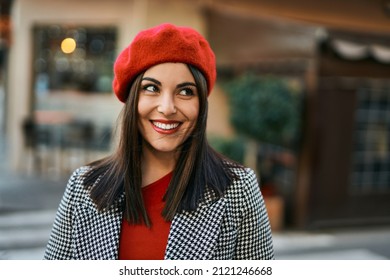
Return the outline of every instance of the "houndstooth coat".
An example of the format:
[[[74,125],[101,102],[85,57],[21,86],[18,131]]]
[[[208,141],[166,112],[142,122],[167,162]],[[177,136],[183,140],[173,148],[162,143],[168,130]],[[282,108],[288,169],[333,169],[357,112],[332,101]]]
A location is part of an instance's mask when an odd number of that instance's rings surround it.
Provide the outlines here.
[[[240,176],[227,190],[226,194],[218,200],[212,199],[211,193],[206,193],[196,211],[177,213],[172,222],[165,254],[165,259],[191,260],[202,259],[274,259],[274,254],[270,226],[264,202],[254,172],[250,169],[234,171]],[[98,211],[83,184],[83,176],[89,167],[82,167],[75,171],[70,178],[63,197],[60,203],[44,257],[46,259],[117,259],[123,209],[124,193],[118,203],[106,211]]]

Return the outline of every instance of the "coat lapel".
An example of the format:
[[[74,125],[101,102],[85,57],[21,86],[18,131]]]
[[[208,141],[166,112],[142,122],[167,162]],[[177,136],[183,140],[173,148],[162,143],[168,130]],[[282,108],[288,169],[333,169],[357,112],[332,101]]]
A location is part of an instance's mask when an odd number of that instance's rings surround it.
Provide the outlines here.
[[[205,201],[204,203],[200,203],[196,211],[184,211],[176,215],[172,222],[165,255],[165,259],[177,259],[181,260],[192,259],[211,259],[217,242],[220,231],[220,225],[224,215],[225,207],[225,199],[223,198],[214,201]]]
[[[74,249],[74,259],[87,259],[91,260],[104,259],[118,259],[118,247],[121,223],[122,218],[121,203],[120,201],[106,211],[99,212],[91,199],[80,205],[77,209],[74,231],[75,238]]]

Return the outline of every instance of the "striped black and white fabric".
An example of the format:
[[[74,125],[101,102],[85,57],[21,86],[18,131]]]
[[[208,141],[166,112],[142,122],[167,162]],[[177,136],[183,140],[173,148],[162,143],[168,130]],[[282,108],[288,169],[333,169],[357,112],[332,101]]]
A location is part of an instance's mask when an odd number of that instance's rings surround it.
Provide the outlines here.
[[[254,172],[250,169],[235,171],[239,177],[228,189],[224,197],[217,200],[213,199],[211,194],[207,192],[196,211],[178,213],[172,221],[164,259],[189,260],[200,259],[204,260],[211,259],[219,260],[226,259],[273,259],[274,255],[271,231],[266,208]],[[81,167],[72,174],[58,209],[44,257],[46,259],[118,259],[119,238],[123,211],[124,193],[117,203],[106,211],[98,211],[87,191],[82,184],[83,176],[89,167]]]

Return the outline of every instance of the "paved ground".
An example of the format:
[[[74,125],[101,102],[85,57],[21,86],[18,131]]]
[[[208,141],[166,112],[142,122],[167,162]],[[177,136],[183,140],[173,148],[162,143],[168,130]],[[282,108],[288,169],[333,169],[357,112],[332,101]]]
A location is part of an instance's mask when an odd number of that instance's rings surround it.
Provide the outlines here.
[[[0,259],[42,259],[44,249],[48,239],[56,211],[66,184],[67,179],[53,179],[17,174],[8,171],[3,168],[0,171]]]
[[[277,259],[303,259],[324,260],[328,259],[345,260],[377,260],[381,259],[390,260],[390,227],[379,227],[377,228],[368,228],[341,230],[333,230],[318,232],[283,232],[274,234],[274,242]]]
[[[40,179],[40,178],[24,175],[0,172],[0,212],[29,210],[44,209],[52,209],[57,208],[60,198],[64,190],[66,183],[66,179],[60,180]]]

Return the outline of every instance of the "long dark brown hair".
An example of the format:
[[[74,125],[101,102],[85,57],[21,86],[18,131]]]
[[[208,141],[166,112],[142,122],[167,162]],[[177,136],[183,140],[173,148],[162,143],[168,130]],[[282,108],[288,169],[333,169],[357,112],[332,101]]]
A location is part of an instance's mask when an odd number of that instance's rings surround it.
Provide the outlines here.
[[[199,70],[189,65],[190,70],[194,78],[198,90],[199,102],[199,115],[193,131],[180,148],[180,154],[174,170],[172,178],[165,195],[165,206],[161,215],[167,220],[172,220],[176,213],[185,210],[190,211],[195,210],[206,188],[210,188],[216,198],[222,197],[226,189],[236,177],[230,167],[242,167],[217,153],[208,143],[206,137],[206,129],[208,109],[208,93],[206,80]],[[103,211],[115,203],[124,192],[125,196],[125,219],[134,224],[143,222],[150,227],[150,221],[143,202],[141,187],[142,180],[141,165],[142,138],[138,129],[138,113],[137,109],[142,73],[134,81],[130,87],[128,98],[122,111],[122,117],[120,136],[118,145],[113,154],[101,160],[90,163],[91,170],[85,175],[84,184],[90,191],[90,195],[99,210]]]

